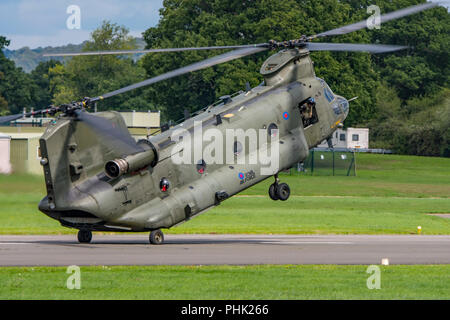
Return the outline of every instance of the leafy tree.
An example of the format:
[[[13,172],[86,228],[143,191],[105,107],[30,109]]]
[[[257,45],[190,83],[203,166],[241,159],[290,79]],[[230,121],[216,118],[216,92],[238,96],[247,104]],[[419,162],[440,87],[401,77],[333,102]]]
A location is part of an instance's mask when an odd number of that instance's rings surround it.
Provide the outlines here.
[[[1,91],[0,94],[0,115],[5,115],[7,113],[8,109],[8,103],[5,98],[1,95]],[[3,72],[0,72],[0,82],[4,79],[4,75]]]
[[[60,62],[53,60],[45,62],[40,62],[30,75],[35,85],[35,90],[34,94],[35,98],[35,104],[40,108],[45,108],[51,104],[53,96],[55,92],[55,88],[50,85],[50,81],[49,70],[56,67],[57,65],[61,66]]]
[[[5,98],[3,98],[0,94],[0,115],[5,115],[7,113],[8,109],[8,103]]]
[[[408,45],[411,49],[394,53],[375,55],[345,52],[311,52],[317,76],[324,78],[335,92],[348,98],[359,96],[351,104],[350,113],[346,121],[347,126],[369,126],[371,130],[371,144],[375,147],[389,148],[401,153],[450,156],[450,121],[449,74],[450,16],[445,8],[440,7],[384,24],[379,31],[362,30],[342,36],[327,38],[319,41],[334,42],[379,43]],[[383,13],[425,2],[425,0],[339,0],[227,0],[164,0],[159,24],[143,33],[148,48],[189,47],[259,43],[274,39],[279,41],[299,38],[302,34],[310,35],[369,18],[366,7],[377,4]],[[42,63],[28,76],[0,51],[0,114],[21,112],[22,107],[46,107],[50,101],[57,104],[78,101],[87,96],[97,96],[128,85],[225,52],[225,50],[170,53],[153,53],[136,62],[130,57],[105,56],[75,57],[63,65],[54,61]],[[220,96],[243,89],[247,80],[253,87],[264,81],[258,71],[262,63],[274,52],[265,52],[179,77],[103,101],[98,105],[99,109],[151,109],[156,105],[165,120],[182,118],[184,109],[193,111],[210,104]],[[84,44],[83,51],[136,49],[136,43],[125,27],[105,21],[100,28],[92,32],[92,39]],[[0,35],[0,49],[9,45],[9,41]]]
[[[405,154],[450,157],[450,89],[444,89],[436,94],[419,98],[413,98],[409,100],[404,105],[397,95],[395,90],[386,83],[381,85],[377,95],[378,100],[376,117],[369,122],[372,147],[391,149],[398,153]]]
[[[3,54],[2,50],[5,48],[9,46],[10,42],[10,40],[6,39],[4,36],[0,36],[0,55],[4,55]]]
[[[395,53],[372,55],[364,53],[328,52],[311,52],[315,65],[316,74],[326,80],[335,92],[348,98],[359,96],[357,100],[351,103],[350,113],[346,121],[347,127],[370,124],[386,130],[375,129],[373,142],[406,152],[400,145],[409,146],[405,141],[414,141],[402,122],[415,123],[419,121],[411,110],[413,104],[410,99],[417,96],[422,104],[436,96],[442,96],[441,88],[448,87],[448,52],[450,32],[450,16],[445,8],[434,8],[425,12],[383,24],[380,30],[362,30],[342,36],[326,38],[326,42],[380,43],[408,45],[412,49]],[[357,1],[353,0],[310,0],[242,1],[166,0],[160,12],[161,17],[158,25],[147,30],[143,35],[148,48],[183,47],[242,44],[266,42],[270,39],[280,40],[295,39],[304,34],[314,34],[368,18],[367,7],[374,4],[378,5],[384,13],[420,3],[426,0],[376,0]],[[271,53],[261,53],[153,85],[149,88],[151,101],[164,108],[163,119],[182,119],[184,108],[194,110],[209,104],[220,96],[243,89],[247,80],[253,87],[263,80],[258,72],[261,64]],[[150,78],[157,75],[221,53],[224,51],[200,51],[165,54],[148,54],[144,59],[144,66]],[[436,137],[438,132],[445,136],[444,130],[423,130],[417,133],[422,136],[422,146],[430,136]],[[416,147],[409,149],[420,154],[439,154],[436,148],[432,150],[423,150]],[[445,142],[432,138],[433,147],[442,146]],[[441,128],[446,126],[439,121]]]
[[[382,77],[388,84],[396,89],[400,97],[405,101],[412,96],[422,96],[439,92],[440,88],[448,87],[450,74],[450,56],[448,48],[450,47],[450,16],[447,9],[443,7],[438,7],[382,25],[381,29],[371,34],[371,42],[376,42],[406,45],[411,49],[393,54],[374,56],[374,60]],[[393,1],[377,1],[383,12],[391,11],[424,2],[423,0],[405,0]]]
[[[333,0],[298,1],[292,0],[278,1],[238,1],[166,0],[160,12],[162,16],[157,27],[150,28],[143,34],[149,48],[204,46],[257,43],[266,42],[271,39],[282,40],[299,38],[303,34],[314,34],[365,18],[368,14],[362,10],[353,10],[350,4]],[[247,81],[254,87],[264,80],[258,72],[262,63],[273,52],[259,54],[173,79],[151,86],[151,97],[155,104],[164,106],[167,111],[163,116],[171,119],[182,118],[184,108],[192,110],[197,109],[211,103],[221,95],[233,93],[244,88]],[[379,74],[375,71],[370,55],[365,53],[342,53],[318,52],[312,54],[318,76],[325,78],[335,92],[348,97],[360,96],[353,104],[347,123],[351,125],[358,121],[370,119],[375,101],[373,97],[378,86]],[[149,54],[144,59],[144,66],[149,77],[222,53],[224,51],[194,52],[163,54]],[[361,42],[370,42],[370,36],[363,31],[338,38],[340,41]]]
[[[1,95],[2,93],[0,90],[0,115],[5,115],[8,111],[8,103],[5,98]],[[5,38],[6,37],[0,36],[0,62],[4,59],[3,48],[7,47],[10,43],[10,41]],[[1,84],[4,80],[5,76],[3,72],[0,72],[0,82]]]
[[[49,82],[49,86],[53,93],[52,102],[56,105],[58,105],[77,100],[77,95],[74,90],[75,86],[71,78],[71,74],[69,74],[64,66],[60,64],[58,64],[53,67],[50,67],[48,71]]]
[[[0,112],[3,114],[10,113],[20,113],[24,107],[30,108],[31,107],[36,107],[34,96],[35,88],[33,82],[27,74],[25,74],[21,68],[16,68],[14,62],[6,58],[0,49]],[[0,35],[0,48],[8,46],[10,42],[4,37]]]
[[[128,57],[111,56],[90,56],[86,57],[82,56],[75,57],[68,62],[65,67],[57,65],[49,69],[50,80],[50,84],[54,91],[53,102],[56,104],[67,103],[73,101],[79,101],[85,97],[94,97],[120,88],[142,80],[145,78],[145,71],[139,63],[134,62],[132,58]],[[136,48],[135,39],[128,35],[129,31],[125,27],[106,21],[104,21],[101,27],[94,31],[91,35],[91,40],[86,42],[83,51],[120,50],[130,50]],[[140,91],[118,96],[99,103],[99,109],[118,109],[127,105],[128,100],[141,92]],[[142,109],[151,107],[147,101],[140,99],[138,104],[132,105]]]

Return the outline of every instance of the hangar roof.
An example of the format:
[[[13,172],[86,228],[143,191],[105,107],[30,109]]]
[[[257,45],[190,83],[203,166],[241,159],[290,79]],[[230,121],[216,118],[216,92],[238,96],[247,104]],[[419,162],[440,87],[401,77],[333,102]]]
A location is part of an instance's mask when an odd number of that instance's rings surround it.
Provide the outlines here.
[[[0,139],[10,139],[12,138],[8,135],[0,132]]]
[[[42,135],[42,133],[23,132],[22,132],[20,133],[11,133],[7,134],[12,138],[10,139],[39,139]]]

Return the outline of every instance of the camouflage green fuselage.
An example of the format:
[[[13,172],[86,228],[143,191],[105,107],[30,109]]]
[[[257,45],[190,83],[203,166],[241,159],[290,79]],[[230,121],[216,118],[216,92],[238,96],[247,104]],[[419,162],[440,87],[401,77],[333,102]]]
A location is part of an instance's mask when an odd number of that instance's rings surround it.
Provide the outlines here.
[[[70,117],[62,117],[50,125],[40,141],[41,154],[47,161],[43,165],[48,195],[40,202],[39,209],[65,226],[91,230],[142,231],[169,228],[217,205],[222,201],[271,176],[261,174],[261,163],[217,163],[207,163],[203,171],[198,169],[197,160],[186,164],[178,164],[172,161],[179,142],[173,140],[175,131],[182,129],[193,134],[195,124],[200,125],[203,132],[212,129],[219,131],[226,137],[226,129],[244,129],[267,130],[273,124],[278,128],[279,160],[277,172],[286,169],[306,159],[309,150],[331,135],[348,114],[348,103],[344,98],[333,95],[324,81],[316,77],[308,51],[293,49],[279,52],[268,59],[260,69],[265,78],[265,85],[251,89],[217,105],[212,106],[202,113],[162,133],[147,138],[157,153],[157,163],[115,178],[110,178],[105,173],[105,163],[123,156],[102,143],[85,124]],[[299,107],[309,98],[314,98],[317,122],[305,127]],[[115,111],[96,114],[108,118],[119,126],[125,127],[123,119]],[[241,156],[248,156],[255,151],[245,143]],[[167,191],[160,190],[162,178],[171,183]],[[223,143],[223,155],[233,144]],[[203,149],[209,144],[203,143]]]

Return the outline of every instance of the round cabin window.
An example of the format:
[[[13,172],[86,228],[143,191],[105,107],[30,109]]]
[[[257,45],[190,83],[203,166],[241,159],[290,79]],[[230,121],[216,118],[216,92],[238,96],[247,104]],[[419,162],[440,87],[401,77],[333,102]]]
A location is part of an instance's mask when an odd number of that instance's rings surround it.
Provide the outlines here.
[[[235,141],[234,144],[233,150],[235,155],[239,155],[241,154],[243,149],[242,145],[239,141]]]
[[[169,191],[168,190],[170,186],[170,183],[168,179],[164,178],[162,178],[160,182],[160,190],[163,192]]]
[[[275,123],[271,123],[268,128],[268,134],[270,137],[274,138],[277,136],[278,130],[277,132],[278,128],[277,125]]]
[[[196,166],[197,172],[201,174],[203,174],[206,170],[206,162],[202,159],[203,160],[199,160]]]

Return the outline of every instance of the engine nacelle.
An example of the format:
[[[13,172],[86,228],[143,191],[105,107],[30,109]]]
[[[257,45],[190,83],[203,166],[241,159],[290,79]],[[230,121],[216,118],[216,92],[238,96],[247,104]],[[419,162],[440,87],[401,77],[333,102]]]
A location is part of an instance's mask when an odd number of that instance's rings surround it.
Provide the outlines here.
[[[117,178],[125,174],[130,172],[134,172],[149,166],[153,167],[157,164],[158,160],[158,156],[156,148],[147,140],[141,140],[137,143],[144,148],[144,151],[128,156],[124,158],[112,160],[107,162],[105,166],[105,173],[108,177],[113,178]]]

